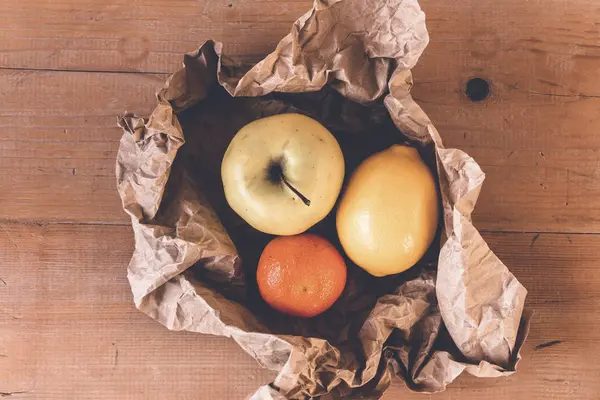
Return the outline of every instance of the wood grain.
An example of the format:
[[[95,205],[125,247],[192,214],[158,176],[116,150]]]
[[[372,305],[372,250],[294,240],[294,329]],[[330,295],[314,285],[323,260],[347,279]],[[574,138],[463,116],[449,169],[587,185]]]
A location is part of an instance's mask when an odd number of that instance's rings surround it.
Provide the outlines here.
[[[0,193],[0,219],[6,220],[99,222],[112,224],[127,223],[115,189],[114,165],[121,133],[115,123],[117,114],[128,111],[147,116],[155,105],[154,94],[161,86],[166,76],[142,74],[18,71],[0,71],[0,125],[3,129],[0,138],[0,167],[5,176]],[[417,85],[416,89],[426,86],[435,98],[448,100],[428,110],[433,118],[442,114],[440,129],[448,146],[464,149],[477,159],[488,176],[474,217],[478,227],[485,230],[530,231],[571,231],[600,232],[600,211],[595,200],[600,194],[600,147],[600,139],[592,137],[585,142],[581,131],[565,128],[562,139],[555,139],[557,132],[544,135],[539,127],[527,131],[520,129],[505,135],[478,125],[509,118],[521,124],[547,120],[550,126],[561,124],[560,113],[569,108],[578,113],[584,108],[588,118],[596,118],[597,109],[585,108],[588,102],[600,109],[600,99],[590,99],[577,103],[559,97],[551,102],[545,97],[530,99],[525,93],[506,92],[507,99],[485,105],[473,105],[432,85]],[[513,104],[518,104],[530,111],[524,117]],[[446,129],[445,126],[463,127]],[[65,198],[61,191],[69,193]]]
[[[596,79],[600,49],[598,45],[600,8],[594,1],[582,0],[567,3],[560,1],[505,1],[500,4],[486,1],[465,0],[454,2],[422,1],[432,41],[414,71],[416,82],[413,93],[441,133],[447,145],[465,150],[479,162],[488,176],[474,219],[485,229],[504,229],[508,226],[527,231],[568,231],[597,232],[600,227],[600,211],[593,200],[600,195],[600,140],[596,127],[600,121],[600,83]],[[491,85],[491,98],[479,104],[469,101],[464,94],[464,85],[472,77],[485,78]],[[531,213],[530,206],[535,204],[536,210]]]
[[[600,140],[595,128],[600,121],[600,88],[594,78],[595,41],[600,34],[594,23],[600,12],[590,1],[579,0],[567,6],[561,1],[505,1],[501,7],[492,2],[463,1],[455,2],[423,2],[432,38],[431,43],[415,71],[416,84],[413,93],[434,121],[449,147],[460,147],[476,158],[488,176],[474,219],[482,230],[562,232],[600,232],[600,210],[593,200],[600,195]],[[113,162],[120,133],[115,129],[113,116],[127,109],[147,116],[154,106],[153,93],[167,76],[156,75],[56,73],[25,71],[1,71],[0,76],[0,111],[2,169],[13,179],[2,192],[0,219],[15,219],[123,223],[127,221],[119,209],[112,176]],[[0,35],[11,35],[11,40],[2,40],[1,65],[11,68],[24,68],[167,72],[179,68],[182,54],[211,36],[234,44],[240,39],[249,43],[232,48],[235,55],[254,58],[266,53],[289,28],[289,23],[309,6],[305,1],[266,3],[235,2],[211,5],[212,14],[204,3],[150,1],[142,6],[121,1],[75,3],[9,0],[1,15],[5,28]],[[487,78],[492,86],[492,97],[479,105],[469,102],[463,94],[464,81],[473,76]],[[56,191],[66,187],[79,202],[68,202]],[[124,54],[111,49],[124,37],[129,44]],[[137,62],[132,52],[143,42],[145,59]],[[44,57],[40,42],[56,55]],[[263,5],[270,11],[263,15],[256,10]]]
[[[250,61],[257,61],[257,56],[269,52],[284,35],[288,33],[291,25],[298,17],[311,8],[312,0],[220,0],[214,1],[192,0],[175,0],[171,1],[155,0],[140,1],[114,0],[100,2],[92,0],[60,0],[56,1],[36,0],[29,1],[3,0],[0,6],[0,66],[14,68],[157,72],[172,72],[180,67],[182,54],[196,49],[201,42],[210,39],[223,41],[227,52]]]
[[[168,331],[136,310],[132,303],[126,276],[126,266],[132,251],[132,234],[128,226],[86,226],[67,224],[1,224],[0,230],[0,392],[29,391],[18,399],[163,399],[240,399],[274,377],[271,372],[263,370],[230,340],[196,334]],[[599,256],[600,235],[528,234],[487,233],[484,238],[529,290],[529,303],[537,312],[518,373],[512,377],[497,379],[477,379],[466,376],[460,378],[446,392],[432,397],[436,399],[515,399],[525,393],[532,399],[595,399],[600,363],[596,356],[599,349],[600,328],[596,310],[600,305],[600,298],[596,289],[600,283]],[[397,382],[383,398],[420,399],[423,395],[411,394]],[[559,340],[558,344],[535,350],[536,345]]]
[[[20,225],[2,224],[0,230],[0,353],[0,392],[29,392],[14,398],[47,400],[88,399],[240,399],[271,379],[272,373],[258,368],[256,362],[237,347],[234,342],[223,338],[180,332],[170,332],[135,309],[126,277],[126,267],[133,249],[131,229],[127,227],[60,225]]]
[[[155,103],[154,94],[163,84],[165,76],[143,75],[22,71],[0,71],[0,127],[0,169],[4,177],[0,185],[1,219],[18,219],[36,221],[48,220],[115,223],[127,223],[127,218],[120,208],[120,200],[116,191],[115,163],[121,132],[116,125],[117,115],[125,111],[147,114]]]
[[[506,378],[480,379],[464,374],[451,384],[446,392],[429,396],[405,395],[404,389],[396,383],[382,399],[407,398],[416,400],[423,397],[436,400],[445,399],[477,400],[484,399],[502,400],[519,399],[567,399],[590,400],[598,398],[598,380],[600,376],[600,363],[595,355],[600,349],[597,309],[600,305],[600,295],[597,289],[600,284],[599,264],[600,258],[596,250],[600,244],[600,235],[572,234],[531,234],[483,233],[484,238],[493,250],[528,289],[528,305],[535,311],[531,331],[522,353],[523,357],[516,374]]]
[[[312,0],[186,0],[106,1],[78,0],[3,0],[0,6],[0,218],[0,397],[12,392],[15,399],[57,400],[84,399],[242,399],[272,377],[228,339],[168,331],[134,309],[124,272],[132,251],[131,232],[115,191],[114,162],[121,132],[115,127],[115,116],[126,110],[146,116],[155,105],[153,95],[169,74],[181,67],[181,55],[208,39],[223,40],[226,52],[250,63],[261,58],[288,32],[292,22],[309,8]],[[596,128],[600,120],[600,82],[597,78],[600,63],[600,7],[595,0],[506,0],[501,2],[474,0],[422,0],[432,40],[415,71],[413,94],[439,129],[448,147],[459,147],[474,156],[488,175],[474,218],[482,230],[535,232],[531,233],[483,233],[486,240],[530,291],[529,303],[537,312],[518,373],[508,378],[482,380],[463,375],[444,393],[435,395],[412,394],[396,382],[383,399],[597,399],[600,375],[598,303],[600,234],[600,224],[600,138]],[[491,83],[491,97],[482,103],[472,103],[464,96],[464,84],[472,77],[482,77]]]

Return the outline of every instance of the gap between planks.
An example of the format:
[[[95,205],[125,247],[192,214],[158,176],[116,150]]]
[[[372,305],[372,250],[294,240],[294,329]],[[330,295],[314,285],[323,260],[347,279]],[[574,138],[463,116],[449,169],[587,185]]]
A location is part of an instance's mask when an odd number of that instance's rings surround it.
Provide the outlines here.
[[[130,227],[132,223],[121,222],[99,221],[79,221],[65,220],[61,221],[41,220],[30,220],[8,219],[0,219],[0,225],[17,226],[50,226],[61,225],[96,226],[105,226]],[[513,230],[482,229],[478,228],[479,233],[506,234],[523,234],[546,235],[581,235],[600,236],[600,232],[587,232],[565,231],[535,231]]]
[[[113,70],[104,70],[82,69],[68,69],[46,68],[13,67],[0,66],[0,71],[17,71],[40,72],[46,72],[69,73],[93,73],[120,74],[129,74],[152,75],[163,75],[167,76],[172,74],[172,72],[144,71]]]

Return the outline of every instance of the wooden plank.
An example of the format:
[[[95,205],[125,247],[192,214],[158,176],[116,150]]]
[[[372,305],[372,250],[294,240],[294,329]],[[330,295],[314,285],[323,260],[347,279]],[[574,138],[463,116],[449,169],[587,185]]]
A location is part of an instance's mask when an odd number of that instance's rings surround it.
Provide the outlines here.
[[[599,9],[589,0],[578,0],[567,5],[559,0],[546,2],[509,0],[500,4],[470,0],[455,2],[433,2],[423,1],[432,41],[416,70],[414,94],[437,125],[448,146],[463,148],[480,162],[488,176],[474,219],[483,230],[600,232],[600,212],[593,199],[600,195],[600,140],[594,129],[600,118],[599,83],[595,80]],[[127,75],[54,76],[21,71],[0,73],[2,111],[2,167],[9,175],[16,172],[8,189],[4,189],[2,219],[103,221],[111,224],[127,221],[119,210],[112,177],[113,161],[119,132],[113,128],[111,116],[126,108],[146,115],[153,107],[152,95],[164,77],[152,79]],[[100,2],[64,0],[57,2],[8,0],[1,10],[1,67],[143,71],[171,71],[180,67],[181,53],[195,48],[200,41],[213,37],[231,44],[231,53],[251,60],[268,51],[277,40],[288,31],[290,23],[309,6],[310,1],[262,2],[228,1],[221,4],[151,1],[138,4],[119,0]],[[462,92],[466,80],[473,76],[485,77],[492,85],[492,98],[480,104],[468,102]],[[87,114],[97,117],[97,125],[92,128],[96,143],[80,142],[89,129],[83,127]],[[58,188],[68,188],[81,203],[75,205],[56,194]],[[82,102],[86,112],[74,116],[75,111]],[[84,173],[86,180],[67,175]],[[42,137],[47,143],[30,144]],[[80,88],[85,92],[71,90],[71,86]]]
[[[241,399],[272,378],[272,372],[263,370],[231,340],[182,332],[170,332],[135,309],[126,277],[126,267],[132,251],[132,232],[126,227],[61,225],[5,225],[0,226],[0,363],[0,392],[28,392],[14,398],[47,400],[104,399]]]
[[[435,84],[442,80],[455,85],[455,91],[463,80],[471,76],[492,74],[513,85],[517,91],[530,91],[551,94],[571,95],[576,99],[578,95],[594,96],[599,92],[600,84],[589,71],[597,71],[597,59],[600,54],[598,39],[600,35],[600,8],[595,0],[577,0],[566,2],[559,0],[532,0],[525,2],[517,0],[498,2],[470,0],[448,1],[420,0],[427,17],[427,25],[432,39],[417,69],[421,79]]]
[[[399,382],[395,382],[383,396],[382,400],[402,399],[415,400],[429,399],[436,400],[479,400],[483,399],[498,400],[526,399],[547,400],[565,400],[569,399],[586,400],[595,400],[599,389],[597,381],[600,376],[600,363],[595,355],[598,350],[598,346],[589,340],[582,342],[563,342],[536,351],[533,343],[528,345],[524,353],[526,358],[519,364],[519,371],[510,377],[494,378],[478,378],[465,374],[461,375],[449,386],[445,392],[433,395],[425,395],[418,393],[411,393]],[[547,342],[536,341],[541,344]]]
[[[0,186],[1,219],[52,220],[115,223],[124,223],[128,220],[120,208],[120,201],[116,189],[115,164],[116,154],[122,132],[116,125],[117,115],[126,110],[144,115],[148,114],[155,103],[154,93],[163,85],[165,76],[148,75],[15,71],[0,71],[0,169],[4,177]]]
[[[217,1],[201,0],[175,0],[166,2],[161,0],[136,1],[114,0],[100,2],[92,0],[61,0],[57,1],[35,0],[31,1],[3,0],[0,10],[0,67],[58,69],[163,72],[173,72],[181,66],[181,54],[196,49],[201,42],[210,39],[224,41],[229,54],[241,56],[248,60],[256,60],[256,56],[269,52],[283,36],[289,32],[291,24],[311,7],[311,0],[287,0],[283,1],[261,0],[221,0]]]
[[[395,384],[382,399],[400,398],[418,400],[424,397],[438,400],[449,399],[474,400],[487,399],[500,400],[523,399],[581,399],[591,400],[598,399],[600,371],[600,362],[596,356],[599,350],[597,309],[600,305],[600,298],[597,289],[600,284],[598,269],[600,258],[596,250],[600,244],[600,235],[529,234],[485,233],[484,237],[490,246],[529,290],[528,303],[535,312],[529,337],[523,349],[523,358],[518,367],[518,373],[506,378],[479,379],[465,374],[458,378],[445,392],[431,396],[407,394],[401,384]]]
[[[508,226],[527,231],[543,230],[597,232],[600,227],[600,211],[592,202],[600,193],[600,140],[596,127],[600,121],[600,83],[595,79],[597,68],[600,8],[592,0],[579,0],[567,3],[559,1],[505,1],[501,3],[466,0],[455,2],[422,1],[431,35],[431,43],[414,71],[416,85],[412,92],[439,130],[448,146],[462,148],[479,161],[488,176],[474,219],[485,229],[504,229]],[[465,83],[472,77],[485,78],[491,85],[491,98],[477,105],[467,99],[464,92]]]
[[[67,221],[127,223],[127,218],[121,209],[115,186],[114,165],[121,131],[115,125],[116,115],[126,110],[147,116],[155,105],[154,94],[166,77],[161,75],[22,71],[0,71],[0,167],[5,177],[0,189],[0,220]],[[476,222],[481,229],[517,231],[569,231],[600,232],[600,210],[594,201],[600,194],[600,136],[593,136],[593,122],[600,122],[600,99],[588,99],[578,102],[560,97],[534,96],[513,91],[505,92],[509,99],[475,106],[439,86],[422,84],[416,86],[416,95],[422,95],[424,86],[430,95],[438,100],[435,106],[426,103],[448,145],[465,149],[479,161],[488,176],[475,216]],[[517,124],[540,122],[550,127],[563,124],[564,130],[545,133],[541,128],[500,132],[484,127],[509,117]],[[587,116],[585,126],[572,117],[573,129],[568,128],[559,111],[585,109]],[[524,117],[515,104],[527,111]]]
[[[3,0],[0,16],[2,52],[0,56],[0,66],[16,68],[89,69],[164,72],[171,72],[180,66],[179,54],[196,48],[205,39],[216,39],[227,43],[229,54],[252,58],[267,53],[289,29],[292,22],[311,7],[311,0],[270,1],[224,0],[218,2],[177,0],[167,2],[156,0],[137,2],[118,0],[99,2],[89,0],[31,1]],[[593,90],[599,83],[587,71],[595,68],[594,58],[598,56],[597,38],[600,33],[597,22],[600,18],[600,10],[594,0],[577,0],[566,3],[562,0],[532,1],[507,0],[500,3],[474,0],[446,1],[421,0],[432,39],[424,59],[436,58],[438,62],[432,65],[426,78],[437,78],[449,71],[470,75],[475,67],[482,71],[490,69],[516,79],[523,89],[533,89],[532,85],[551,90],[567,85]],[[525,74],[536,76],[530,80],[518,79]]]
[[[0,392],[27,391],[20,399],[68,400],[73,399],[186,399],[190,398],[241,399],[274,376],[269,372],[263,371],[230,340],[187,333],[170,332],[135,310],[124,272],[132,251],[131,228],[120,226],[85,226],[66,224],[35,225],[3,224],[0,230]],[[529,302],[536,312],[519,373],[509,378],[489,379],[460,378],[444,393],[433,398],[473,400],[484,398],[499,400],[520,398],[543,399],[595,399],[599,390],[600,362],[597,357],[600,328],[597,312],[600,303],[596,288],[600,285],[600,256],[596,250],[600,245],[600,235],[528,234],[488,233],[484,238],[530,291]],[[423,395],[410,394],[400,383],[396,383],[384,398],[421,399]],[[536,351],[535,346],[555,340],[562,342]]]

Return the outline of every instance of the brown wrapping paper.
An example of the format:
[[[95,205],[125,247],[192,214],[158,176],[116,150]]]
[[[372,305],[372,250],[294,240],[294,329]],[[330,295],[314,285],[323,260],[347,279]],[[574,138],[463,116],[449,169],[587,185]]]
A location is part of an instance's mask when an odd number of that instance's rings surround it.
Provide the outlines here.
[[[171,76],[157,96],[159,104],[147,120],[127,114],[118,120],[124,131],[117,159],[118,190],[126,212],[131,216],[136,248],[127,271],[136,307],[168,328],[231,337],[262,366],[279,372],[273,383],[258,389],[251,399],[358,398],[379,398],[394,376],[401,378],[412,391],[439,392],[464,371],[483,378],[513,374],[529,324],[529,313],[524,311],[526,290],[491,251],[471,222],[471,215],[485,176],[475,161],[461,150],[444,148],[438,131],[411,97],[412,76],[410,71],[429,42],[424,16],[416,0],[315,0],[314,8],[296,21],[291,31],[267,57],[249,69],[223,57],[221,43],[206,42],[199,50],[184,57],[184,68]],[[316,117],[336,135],[344,152],[350,173],[363,158],[394,143],[403,142],[417,146],[438,176],[444,217],[436,243],[422,261],[408,272],[384,279],[372,277],[351,264],[346,291],[332,309],[308,321],[281,315],[268,308],[257,294],[253,274],[260,251],[270,238],[251,229],[229,209],[223,195],[219,173],[222,155],[237,129],[258,117],[292,111]],[[330,217],[312,229],[335,242],[335,229]]]

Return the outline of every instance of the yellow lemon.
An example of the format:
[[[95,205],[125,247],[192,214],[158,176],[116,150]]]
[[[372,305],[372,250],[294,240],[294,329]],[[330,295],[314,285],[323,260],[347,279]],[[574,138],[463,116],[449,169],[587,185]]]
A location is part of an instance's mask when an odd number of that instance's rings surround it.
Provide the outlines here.
[[[389,148],[368,158],[360,164],[351,177],[338,209],[336,219],[337,230],[340,241],[349,258],[372,275],[379,277],[403,272],[418,262],[428,249],[436,233],[439,215],[437,189],[434,177],[416,149],[406,146],[394,145]]]

